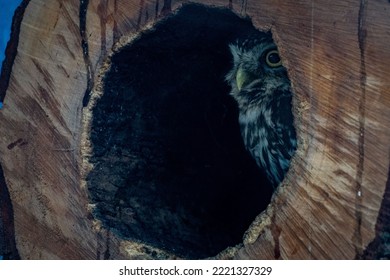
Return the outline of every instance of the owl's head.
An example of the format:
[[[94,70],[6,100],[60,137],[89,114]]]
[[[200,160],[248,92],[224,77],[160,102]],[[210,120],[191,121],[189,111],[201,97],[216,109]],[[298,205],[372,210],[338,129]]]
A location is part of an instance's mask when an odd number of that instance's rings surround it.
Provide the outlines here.
[[[233,66],[231,70],[226,76],[226,81],[230,84],[231,88],[230,94],[235,98],[240,106],[250,106],[252,103],[257,104],[263,100],[275,97],[278,94],[290,94],[290,83],[288,78],[286,69],[283,65],[277,48],[273,40],[270,32],[261,32],[259,31],[246,38],[239,39],[234,43],[229,45],[230,50],[233,58]]]

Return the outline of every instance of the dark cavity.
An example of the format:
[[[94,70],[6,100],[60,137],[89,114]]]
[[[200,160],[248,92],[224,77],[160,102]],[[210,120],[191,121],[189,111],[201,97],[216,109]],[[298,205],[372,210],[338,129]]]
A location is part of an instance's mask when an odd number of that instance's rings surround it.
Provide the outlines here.
[[[105,226],[123,238],[142,242],[186,258],[203,258],[212,256],[229,246],[233,246],[241,242],[244,233],[256,216],[264,210],[268,204],[273,190],[244,147],[239,131],[237,105],[228,94],[229,88],[223,79],[231,66],[231,58],[228,45],[238,37],[253,32],[254,28],[250,20],[240,18],[228,9],[212,8],[194,4],[184,6],[176,13],[159,22],[151,29],[113,55],[112,66],[104,77],[104,94],[94,107],[91,135],[93,154],[91,161],[95,166],[87,178],[91,202],[96,204],[94,215]]]

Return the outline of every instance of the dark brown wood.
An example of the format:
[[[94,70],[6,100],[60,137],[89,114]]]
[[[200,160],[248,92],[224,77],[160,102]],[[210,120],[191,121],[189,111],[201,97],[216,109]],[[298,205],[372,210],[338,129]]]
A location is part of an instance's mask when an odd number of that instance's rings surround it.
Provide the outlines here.
[[[268,209],[259,215],[247,231],[241,244],[220,253],[216,258],[251,259],[352,259],[370,256],[378,258],[377,252],[384,252],[383,233],[388,231],[388,186],[390,151],[390,78],[390,31],[390,5],[388,1],[250,1],[205,1],[194,2],[230,8],[238,14],[250,16],[257,28],[272,30],[290,75],[295,93],[294,110],[299,141],[299,146],[286,179],[273,197]],[[103,228],[90,214],[86,188],[82,183],[84,174],[81,147],[86,147],[81,134],[88,133],[85,123],[87,109],[83,109],[83,97],[89,93],[88,83],[97,86],[99,72],[115,43],[121,42],[180,7],[184,1],[139,1],[99,0],[89,1],[84,36],[80,29],[80,0],[31,1],[27,7],[21,24],[17,54],[13,65],[3,109],[0,113],[0,159],[13,207],[16,246],[22,259],[70,259],[175,258],[176,256],[156,249],[157,255],[152,256],[143,244],[123,240],[115,234]],[[87,54],[82,38],[89,45]]]

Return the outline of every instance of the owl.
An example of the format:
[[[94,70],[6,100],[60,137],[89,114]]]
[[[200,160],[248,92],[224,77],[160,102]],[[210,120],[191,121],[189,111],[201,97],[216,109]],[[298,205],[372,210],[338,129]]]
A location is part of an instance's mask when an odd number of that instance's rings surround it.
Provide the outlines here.
[[[292,91],[286,68],[283,65],[277,48],[270,32],[258,32],[229,45],[233,61],[231,70],[226,76],[226,80],[230,85],[231,89],[230,94],[237,102],[239,111],[239,122],[242,138],[245,146],[260,168],[264,171],[274,188],[280,184],[289,168],[290,161],[295,151],[297,143],[292,111]]]

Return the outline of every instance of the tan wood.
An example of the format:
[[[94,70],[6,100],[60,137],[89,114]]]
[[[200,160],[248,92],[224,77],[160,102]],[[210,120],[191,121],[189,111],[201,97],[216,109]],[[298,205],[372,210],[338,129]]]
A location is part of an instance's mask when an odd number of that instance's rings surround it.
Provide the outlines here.
[[[258,29],[272,29],[290,75],[295,93],[294,110],[299,141],[299,147],[286,180],[276,193],[266,211],[258,216],[243,238],[243,243],[218,255],[217,258],[252,259],[351,259],[361,257],[378,234],[378,217],[384,209],[384,195],[390,191],[389,177],[390,143],[390,28],[390,3],[386,1],[254,1],[195,1],[203,4],[230,7],[240,15],[249,15]],[[1,163],[13,206],[16,245],[22,259],[50,259],[151,258],[142,245],[122,240],[114,234],[100,227],[89,214],[86,190],[81,187],[81,141],[83,113],[82,103],[88,80],[88,72],[94,82],[106,56],[121,37],[134,35],[147,24],[152,23],[178,8],[184,1],[157,1],[141,0],[90,0],[87,13],[86,34],[89,48],[90,70],[84,58],[79,25],[79,0],[31,1],[22,21],[17,55],[13,67],[5,101],[5,107],[0,113],[0,144]],[[161,258],[175,258],[175,256],[158,251]]]

